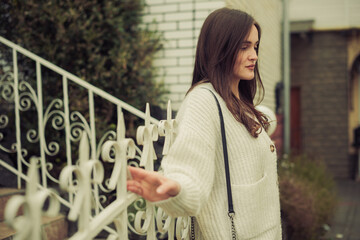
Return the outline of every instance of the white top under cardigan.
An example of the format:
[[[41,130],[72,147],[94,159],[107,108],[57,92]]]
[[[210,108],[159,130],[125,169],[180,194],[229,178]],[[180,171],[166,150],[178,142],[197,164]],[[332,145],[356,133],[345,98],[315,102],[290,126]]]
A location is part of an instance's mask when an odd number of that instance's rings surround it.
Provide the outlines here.
[[[193,89],[186,97],[178,113],[176,118],[179,123],[178,135],[173,144],[168,155],[161,161],[165,176],[179,182],[181,186],[181,191],[177,196],[155,203],[171,216],[195,216],[195,235],[197,240],[202,239],[210,240],[231,239],[231,226],[227,213],[228,209],[225,174],[219,116],[217,106],[213,95],[206,88],[211,89],[216,95],[220,103],[224,117],[227,141],[234,208],[235,212],[235,225],[239,239],[274,240],[281,240],[281,232],[279,194],[277,176],[277,162],[276,153],[272,147],[273,143],[264,129],[256,139],[250,135],[243,124],[239,123],[227,108],[225,103],[215,91],[210,83],[204,83]]]

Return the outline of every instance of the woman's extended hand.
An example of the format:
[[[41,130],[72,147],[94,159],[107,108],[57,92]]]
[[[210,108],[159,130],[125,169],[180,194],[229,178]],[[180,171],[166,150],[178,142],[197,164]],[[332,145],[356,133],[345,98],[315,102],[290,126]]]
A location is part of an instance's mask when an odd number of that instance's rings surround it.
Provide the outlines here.
[[[137,194],[141,196],[145,199],[154,202],[168,199],[169,197],[173,197],[177,195],[180,191],[180,184],[173,180],[167,178],[156,172],[152,172],[144,170],[140,168],[128,167],[133,179],[127,180],[127,188],[128,190]]]

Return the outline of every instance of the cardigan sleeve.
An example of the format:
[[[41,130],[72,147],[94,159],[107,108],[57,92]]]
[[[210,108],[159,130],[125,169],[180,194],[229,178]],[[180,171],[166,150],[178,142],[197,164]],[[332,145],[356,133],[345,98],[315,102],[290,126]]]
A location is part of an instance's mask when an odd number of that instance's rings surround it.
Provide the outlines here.
[[[162,166],[165,176],[178,182],[182,188],[177,196],[155,203],[160,207],[164,209],[170,216],[195,216],[207,200],[210,194],[213,185],[215,168],[215,145],[219,144],[220,134],[218,113],[215,100],[208,90],[200,88],[195,88],[187,96],[182,105],[177,117],[179,121],[178,135],[173,144],[168,155],[163,159]]]

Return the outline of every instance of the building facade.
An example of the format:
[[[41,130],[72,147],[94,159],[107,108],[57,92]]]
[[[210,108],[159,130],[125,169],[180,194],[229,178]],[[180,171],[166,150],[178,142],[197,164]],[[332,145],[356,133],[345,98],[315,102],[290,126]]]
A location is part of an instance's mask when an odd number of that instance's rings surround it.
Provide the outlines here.
[[[355,0],[339,1],[327,1],[323,0],[315,1],[294,0],[290,1],[291,35],[291,145],[294,152],[301,152],[325,160],[328,167],[335,177],[344,178],[358,176],[357,148],[353,146],[354,140],[353,132],[360,124],[359,109],[359,90],[358,86],[359,78],[360,34],[360,2]]]

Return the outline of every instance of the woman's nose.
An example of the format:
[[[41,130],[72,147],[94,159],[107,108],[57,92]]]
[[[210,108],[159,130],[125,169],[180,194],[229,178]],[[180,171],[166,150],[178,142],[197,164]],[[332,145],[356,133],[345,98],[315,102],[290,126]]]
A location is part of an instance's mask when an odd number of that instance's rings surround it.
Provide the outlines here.
[[[249,55],[250,60],[255,60],[255,62],[258,58],[256,50],[254,50],[256,49],[252,50],[250,56]]]

